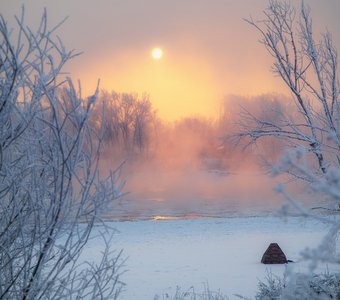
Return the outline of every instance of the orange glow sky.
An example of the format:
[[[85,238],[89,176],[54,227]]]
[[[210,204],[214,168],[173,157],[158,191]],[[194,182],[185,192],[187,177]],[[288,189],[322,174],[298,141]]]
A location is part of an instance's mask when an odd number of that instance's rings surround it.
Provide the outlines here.
[[[35,27],[45,6],[52,26],[65,17],[70,16],[58,33],[68,48],[85,52],[67,66],[67,71],[71,72],[73,79],[81,79],[84,95],[93,92],[99,77],[102,88],[119,92],[148,93],[160,116],[165,119],[172,120],[191,115],[202,115],[208,117],[216,115],[219,110],[219,102],[228,94],[246,95],[250,96],[268,92],[284,91],[281,82],[270,73],[270,58],[258,41],[258,34],[241,19],[253,15],[256,19],[269,2],[265,0],[244,0],[240,1],[228,0],[174,0],[170,1],[152,0],[141,1],[137,0],[64,0],[52,1],[34,0],[30,1],[10,0],[1,0],[1,12],[7,20],[13,21],[13,16],[20,13],[20,7],[24,3],[26,7],[27,22]],[[314,23],[321,30],[327,28],[331,31],[338,49],[340,44],[340,38],[336,31],[340,26],[338,15],[340,8],[340,0],[319,1],[315,0],[304,1],[311,6]],[[156,61],[149,55],[152,47],[161,47],[164,52],[163,58]]]

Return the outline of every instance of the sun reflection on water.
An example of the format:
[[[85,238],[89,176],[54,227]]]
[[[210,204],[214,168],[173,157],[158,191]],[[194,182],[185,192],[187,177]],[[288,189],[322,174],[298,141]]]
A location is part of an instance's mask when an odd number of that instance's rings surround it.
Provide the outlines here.
[[[199,214],[187,214],[178,216],[162,215],[157,215],[152,217],[151,219],[156,221],[165,220],[180,220],[191,219],[195,219],[205,217],[209,217],[207,216],[203,216]]]

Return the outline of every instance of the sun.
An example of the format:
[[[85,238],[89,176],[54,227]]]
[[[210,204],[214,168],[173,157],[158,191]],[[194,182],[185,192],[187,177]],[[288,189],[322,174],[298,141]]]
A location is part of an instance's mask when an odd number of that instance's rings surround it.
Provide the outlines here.
[[[162,58],[163,56],[163,51],[162,49],[157,47],[158,48],[153,48],[151,52],[151,55],[153,59],[158,60]]]

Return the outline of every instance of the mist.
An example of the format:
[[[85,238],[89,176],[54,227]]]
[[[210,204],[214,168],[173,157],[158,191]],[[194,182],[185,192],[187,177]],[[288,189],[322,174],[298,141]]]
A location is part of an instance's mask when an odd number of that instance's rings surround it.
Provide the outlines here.
[[[124,194],[113,207],[110,217],[123,218],[140,218],[162,216],[203,216],[210,217],[268,214],[279,209],[283,202],[282,197],[273,191],[278,181],[287,181],[286,177],[276,178],[271,177],[271,167],[277,164],[284,151],[284,143],[269,138],[252,145],[247,145],[247,141],[237,142],[232,137],[241,130],[240,116],[246,109],[263,118],[275,118],[276,114],[285,113],[290,110],[286,96],[274,94],[267,94],[254,97],[228,96],[222,102],[220,114],[214,120],[196,116],[181,119],[175,122],[165,122],[158,117],[157,112],[153,110],[151,102],[146,95],[110,93],[102,91],[99,103],[105,103],[106,121],[103,157],[101,163],[102,171],[109,170],[124,162],[119,179],[125,182]],[[292,190],[298,193],[298,188],[291,183]]]

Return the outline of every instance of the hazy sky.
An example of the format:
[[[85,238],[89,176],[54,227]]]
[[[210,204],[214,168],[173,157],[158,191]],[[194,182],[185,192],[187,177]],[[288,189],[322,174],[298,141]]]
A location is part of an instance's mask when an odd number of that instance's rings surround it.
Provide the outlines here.
[[[84,92],[88,93],[95,88],[98,78],[101,78],[101,87],[110,90],[130,92],[148,92],[161,117],[174,119],[191,114],[210,116],[218,111],[220,99],[229,94],[251,95],[282,90],[281,82],[270,73],[270,59],[262,46],[258,44],[258,34],[241,19],[252,15],[258,17],[267,4],[268,0],[173,0],[169,1],[155,0],[61,0],[56,1],[36,0],[25,1],[15,0],[0,0],[0,12],[7,20],[12,21],[14,14],[19,14],[21,6],[25,3],[27,22],[33,25],[37,24],[44,7],[47,8],[50,24],[55,24],[66,16],[70,17],[58,33],[69,49],[74,49],[85,52],[66,67],[67,71],[72,73],[73,78],[81,79]],[[340,0],[309,0],[305,2],[311,6],[314,23],[318,30],[328,28],[332,33],[338,49],[340,49],[340,38],[337,30],[340,26]],[[164,50],[163,59],[156,61],[151,58],[150,52],[156,45]],[[301,1],[291,1],[298,5]]]

